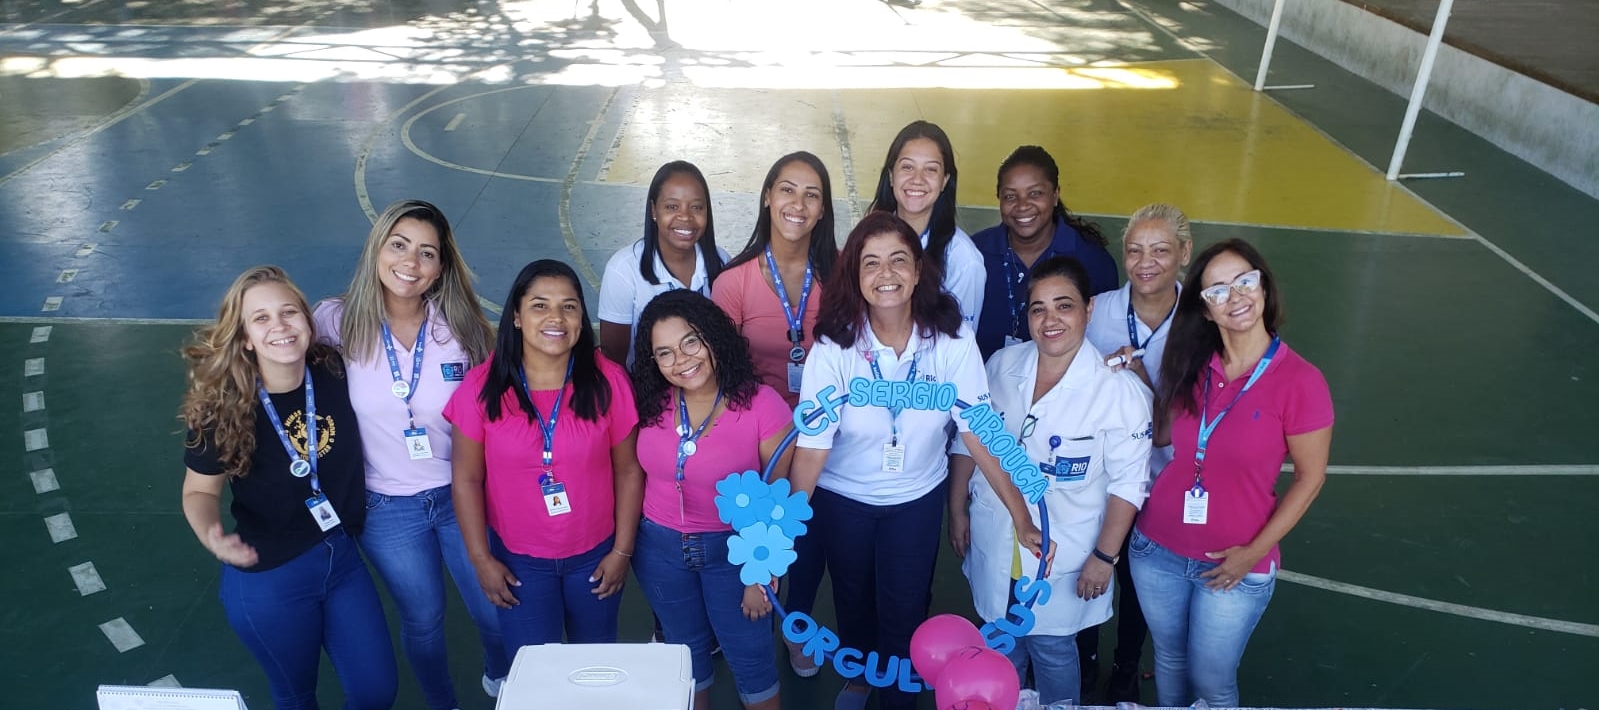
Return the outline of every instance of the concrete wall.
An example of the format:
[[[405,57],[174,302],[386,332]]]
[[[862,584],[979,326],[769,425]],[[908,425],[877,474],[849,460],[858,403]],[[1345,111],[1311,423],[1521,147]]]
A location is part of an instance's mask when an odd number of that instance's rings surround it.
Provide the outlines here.
[[[1465,128],[1594,197],[1599,198],[1599,106],[1446,44],[1439,48],[1423,107]],[[1285,4],[1280,36],[1408,99],[1428,36],[1339,0],[1291,0]],[[1274,0],[1214,0],[1265,26],[1269,20]]]

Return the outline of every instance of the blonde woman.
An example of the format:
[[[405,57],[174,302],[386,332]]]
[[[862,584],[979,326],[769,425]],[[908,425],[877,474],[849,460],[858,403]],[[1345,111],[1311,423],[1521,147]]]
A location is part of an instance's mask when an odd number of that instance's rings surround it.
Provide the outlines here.
[[[216,323],[201,328],[182,352],[188,363],[188,384],[180,415],[187,428],[181,510],[203,546],[222,562],[220,594],[229,623],[268,675],[274,706],[280,710],[316,707],[316,684],[322,649],[326,649],[343,687],[347,709],[388,709],[396,697],[397,673],[381,602],[354,542],[366,520],[362,441],[339,360],[333,349],[317,343],[304,296],[278,267],[264,265],[245,272],[227,289]],[[234,532],[224,532],[219,504],[224,486],[231,488]]]
[[[430,710],[448,710],[459,705],[449,671],[445,632],[445,570],[452,578],[478,631],[484,658],[482,687],[492,698],[510,669],[495,610],[480,589],[454,514],[451,483],[452,428],[441,412],[469,369],[484,361],[491,348],[491,336],[448,222],[438,207],[419,200],[405,200],[389,206],[374,223],[346,294],[319,304],[314,315],[320,341],[341,347],[364,448],[367,522],[359,543],[391,594],[399,611],[402,647]]]

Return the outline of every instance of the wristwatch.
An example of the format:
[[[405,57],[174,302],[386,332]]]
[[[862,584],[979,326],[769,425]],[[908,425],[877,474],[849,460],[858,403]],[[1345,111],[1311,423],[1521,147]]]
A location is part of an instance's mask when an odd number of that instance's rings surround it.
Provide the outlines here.
[[[1118,555],[1115,556],[1109,555],[1101,551],[1097,547],[1092,550],[1094,556],[1110,565],[1114,566],[1119,562],[1120,556]]]

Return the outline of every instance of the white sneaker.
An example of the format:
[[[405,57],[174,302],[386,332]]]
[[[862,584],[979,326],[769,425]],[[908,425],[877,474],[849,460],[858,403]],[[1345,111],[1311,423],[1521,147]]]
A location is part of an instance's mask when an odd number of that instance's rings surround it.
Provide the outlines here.
[[[505,679],[492,679],[485,674],[481,679],[483,691],[491,698],[498,698],[502,686]]]

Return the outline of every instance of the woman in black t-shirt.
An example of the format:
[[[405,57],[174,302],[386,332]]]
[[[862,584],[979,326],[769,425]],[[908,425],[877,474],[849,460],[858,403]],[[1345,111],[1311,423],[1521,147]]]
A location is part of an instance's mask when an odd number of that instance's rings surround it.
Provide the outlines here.
[[[183,514],[206,549],[222,561],[221,596],[229,623],[267,673],[276,709],[315,708],[318,665],[324,647],[340,677],[348,710],[386,709],[393,705],[397,684],[396,664],[380,600],[353,539],[364,523],[364,466],[360,436],[337,354],[325,345],[317,345],[306,299],[279,267],[263,266],[241,273],[225,294],[216,323],[201,328],[182,352],[188,363],[188,385],[180,416],[188,428],[182,501]],[[234,533],[224,533],[219,503],[224,484],[231,486]]]

